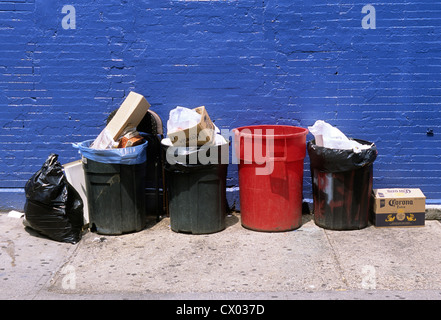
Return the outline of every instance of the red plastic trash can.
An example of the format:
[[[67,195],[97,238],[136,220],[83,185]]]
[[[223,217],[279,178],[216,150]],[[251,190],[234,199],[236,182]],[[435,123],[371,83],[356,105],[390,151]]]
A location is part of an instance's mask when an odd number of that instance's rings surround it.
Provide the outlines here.
[[[304,128],[280,125],[259,125],[242,127],[234,129],[234,143],[235,153],[238,160],[241,221],[243,227],[258,231],[265,231],[272,232],[293,230],[301,226],[304,160],[306,153],[306,137],[308,130]]]

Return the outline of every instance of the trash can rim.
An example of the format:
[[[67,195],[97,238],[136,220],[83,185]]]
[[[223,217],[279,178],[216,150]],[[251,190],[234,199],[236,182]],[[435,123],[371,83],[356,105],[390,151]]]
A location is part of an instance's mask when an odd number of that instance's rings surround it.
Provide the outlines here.
[[[148,144],[148,142],[147,140],[140,144],[135,146],[124,148],[120,148],[102,149],[98,149],[90,148],[90,146],[94,140],[92,139],[88,140],[85,140],[81,142],[74,144],[75,145],[79,146],[93,150],[96,150],[100,152],[110,152],[116,150],[114,149],[119,149],[136,148],[140,148],[146,144]],[[132,150],[134,149],[130,149]]]
[[[146,162],[147,156],[146,149],[148,145],[148,140],[144,141],[142,144],[130,147],[124,148],[98,149],[94,149],[89,147],[93,140],[86,140],[79,143],[73,143],[72,146],[77,149],[81,155],[85,158],[102,163],[123,164],[128,165],[140,164]]]
[[[358,139],[352,139],[364,145],[370,145],[369,149],[364,149],[357,152],[351,149],[334,149],[315,145],[315,140],[308,141],[307,148],[310,160],[310,166],[311,170],[318,170],[324,172],[331,172],[333,173],[357,170],[370,165],[374,162],[378,154],[377,148],[374,142]]]
[[[226,141],[222,143],[216,144],[209,144],[209,143],[199,146],[177,146],[173,145],[168,137],[161,140],[161,145],[166,148],[171,147],[172,147],[176,149],[183,150],[185,149],[190,151],[194,151],[206,148],[222,147],[228,145],[230,145],[230,141]]]
[[[347,152],[351,153],[354,152],[353,149],[340,149],[330,148],[322,146],[318,146],[315,141],[315,139],[314,139],[307,141],[307,143],[315,147],[313,148],[324,149],[335,150],[335,152]],[[370,145],[372,149],[373,148],[377,145],[373,142],[361,139],[349,138],[348,139],[356,141],[363,145]]]
[[[233,129],[234,132],[242,136],[261,136],[279,138],[294,137],[298,137],[305,136],[308,134],[309,130],[306,128],[288,125],[278,125],[265,124],[261,125],[256,125],[244,126]],[[290,129],[295,129],[296,131],[297,132],[292,132],[280,134],[281,133],[271,135],[269,134],[265,134],[259,135],[261,134],[250,133],[252,134],[242,132],[242,130],[247,129],[272,129],[270,128],[279,129],[283,128]]]

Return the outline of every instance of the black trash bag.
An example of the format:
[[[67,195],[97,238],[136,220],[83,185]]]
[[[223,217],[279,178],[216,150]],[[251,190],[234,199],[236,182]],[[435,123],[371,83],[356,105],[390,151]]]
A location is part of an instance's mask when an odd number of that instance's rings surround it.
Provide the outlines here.
[[[350,171],[362,168],[373,163],[377,156],[378,152],[375,144],[367,141],[356,139],[352,139],[364,145],[371,145],[370,149],[361,150],[361,152],[357,153],[352,150],[338,149],[334,149],[317,146],[314,140],[308,141],[307,148],[310,159],[310,167],[323,172],[343,172]]]
[[[74,244],[80,241],[81,237],[81,231],[83,224],[83,201],[78,193],[67,180],[64,174],[62,166],[57,160],[59,155],[51,154],[40,169],[29,179],[25,186],[26,201],[24,209],[25,213],[25,218],[31,228],[52,239],[61,242],[65,242]]]
[[[314,209],[314,220],[317,225],[324,228],[334,230],[347,230],[362,229],[368,225],[369,207],[372,188],[373,170],[373,163],[377,156],[377,149],[375,145],[370,142],[359,140],[355,140],[364,145],[369,145],[370,147],[357,153],[352,150],[336,149],[321,147],[317,146],[314,140],[308,142],[307,147],[310,160]]]

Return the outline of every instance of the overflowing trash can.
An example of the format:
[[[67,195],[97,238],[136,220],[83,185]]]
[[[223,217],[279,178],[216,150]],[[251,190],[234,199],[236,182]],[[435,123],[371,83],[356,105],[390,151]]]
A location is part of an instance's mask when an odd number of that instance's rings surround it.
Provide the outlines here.
[[[221,155],[228,155],[229,143],[196,147],[179,147],[173,146],[168,138],[163,140],[162,144],[165,156],[164,166],[165,170],[169,216],[171,229],[175,232],[197,234],[205,234],[217,232],[225,229],[225,221],[227,212],[226,191],[226,180],[228,163]]]
[[[306,137],[308,129],[293,126],[275,125],[258,125],[238,128],[234,129],[234,142],[235,152],[238,159],[240,208],[242,226],[256,231],[286,231],[295,229],[301,226],[304,160],[306,153]]]
[[[146,150],[148,142],[146,141],[139,145],[131,147],[98,150],[89,147],[93,140],[88,140],[73,146],[78,148],[82,156],[89,210],[89,225],[91,230],[100,234],[113,235],[133,232],[142,230],[146,224],[145,194]]]
[[[313,208],[314,220],[317,225],[326,229],[339,230],[349,230],[365,228],[368,224],[371,196],[373,181],[373,163],[377,156],[377,149],[374,143],[362,140],[352,139],[365,147],[361,150],[347,149],[336,149],[318,146],[315,140],[309,141],[307,145],[308,155],[309,153],[313,193]]]

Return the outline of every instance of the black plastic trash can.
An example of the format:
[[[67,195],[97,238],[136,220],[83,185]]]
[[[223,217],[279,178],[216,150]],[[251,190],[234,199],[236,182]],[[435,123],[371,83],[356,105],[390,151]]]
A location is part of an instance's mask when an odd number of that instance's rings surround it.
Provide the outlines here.
[[[168,206],[171,229],[176,232],[196,234],[205,234],[218,232],[226,228],[225,220],[227,212],[226,189],[227,163],[222,163],[220,156],[215,163],[211,163],[203,164],[198,161],[194,164],[190,164],[189,161],[191,154],[195,155],[200,152],[210,152],[212,148],[216,148],[219,155],[225,151],[225,145],[228,152],[228,144],[221,146],[213,146],[209,151],[206,147],[195,148],[191,151],[187,148],[178,148],[172,147],[179,153],[181,149],[186,152],[184,161],[171,163],[166,160],[164,166],[165,166]],[[163,146],[166,153],[170,151],[169,146]]]
[[[322,228],[336,230],[348,230],[361,229],[367,227],[369,218],[369,212],[373,180],[373,163],[377,156],[377,147],[372,143],[368,141],[353,139],[364,145],[370,145],[369,149],[362,150],[357,153],[352,150],[333,149],[317,146],[314,140],[308,142],[307,148],[310,159],[310,164],[313,192],[313,210],[315,223]]]
[[[89,216],[89,226],[91,230],[100,234],[111,235],[115,235],[139,231],[143,229],[146,225],[147,218],[146,214],[145,193],[146,156],[145,152],[147,141],[143,145],[139,146],[122,149],[99,150],[94,151],[88,148],[88,144],[81,146],[83,166],[85,176],[86,192],[88,200]],[[117,152],[133,152],[132,159],[117,159]],[[123,163],[105,163],[104,161],[117,162],[119,161]],[[144,155],[136,154],[137,152],[144,153]],[[108,158],[105,154],[109,154]]]

